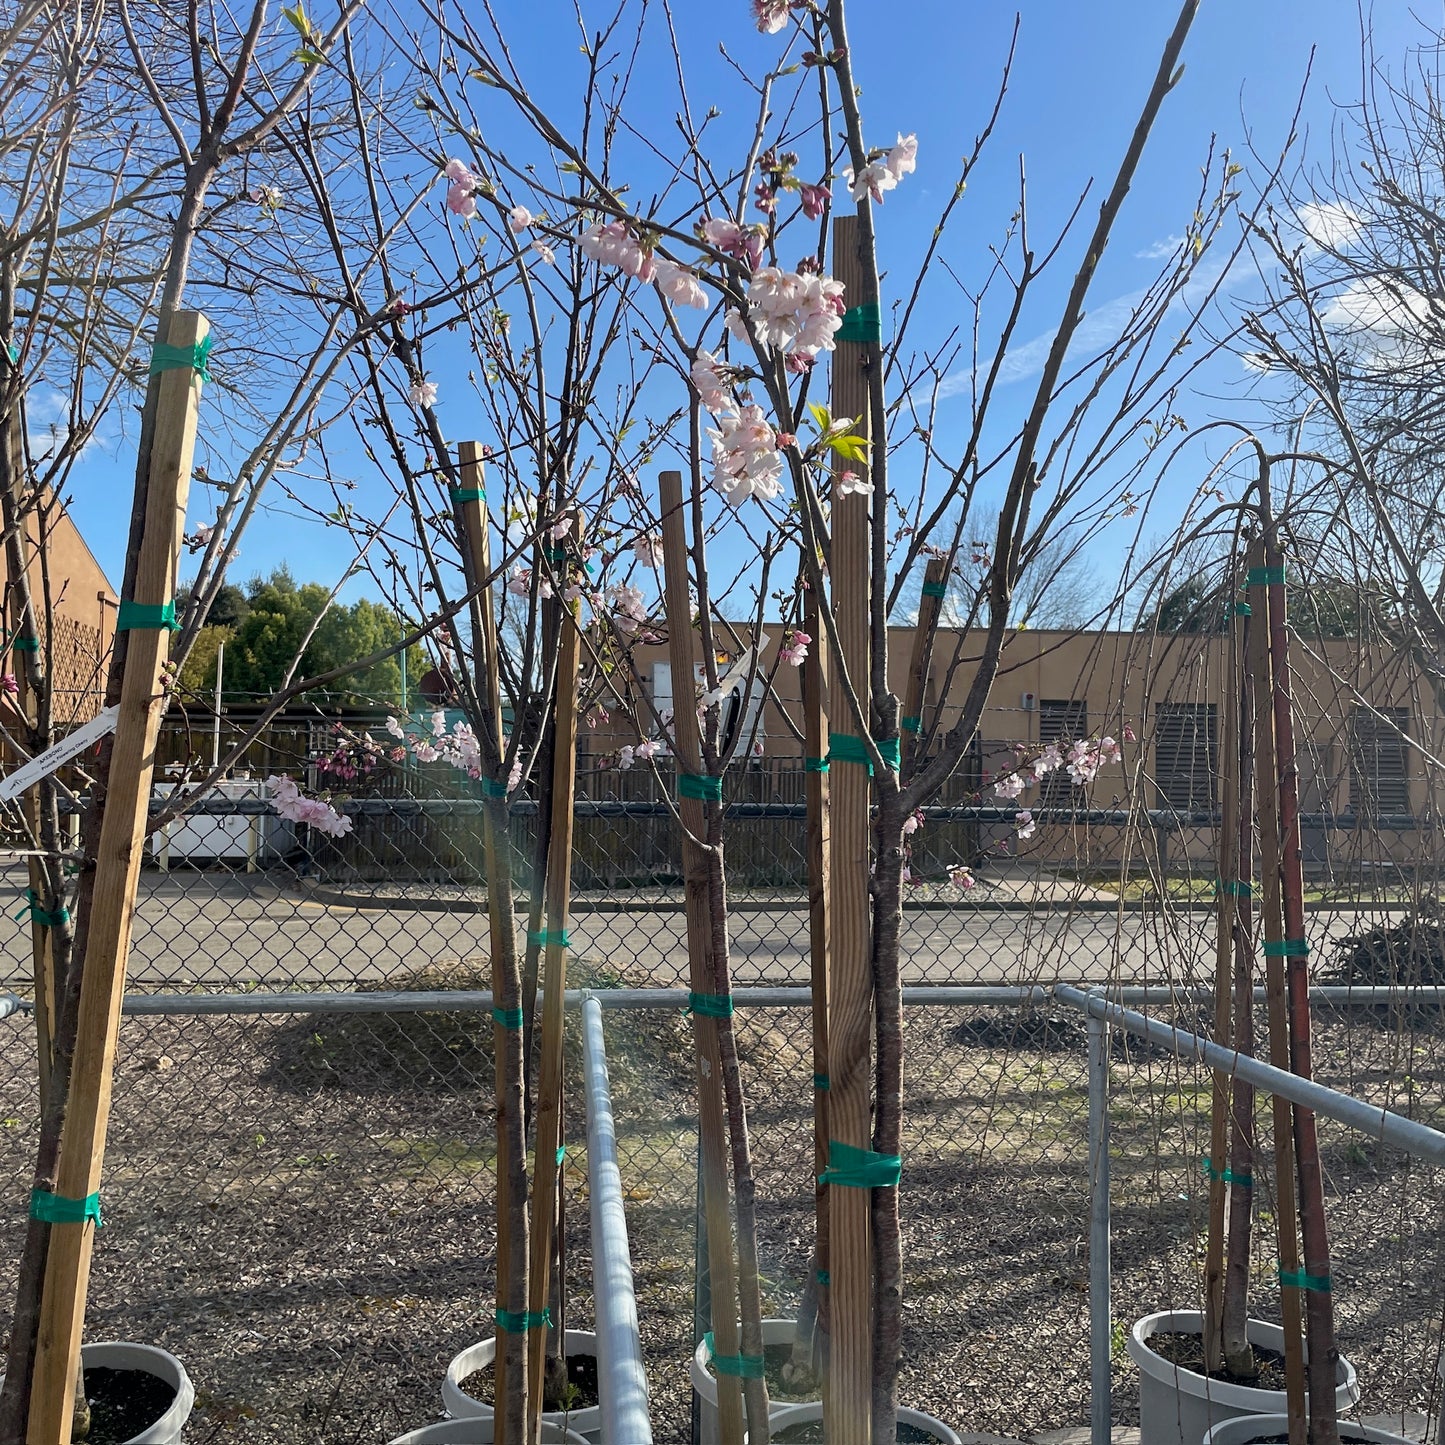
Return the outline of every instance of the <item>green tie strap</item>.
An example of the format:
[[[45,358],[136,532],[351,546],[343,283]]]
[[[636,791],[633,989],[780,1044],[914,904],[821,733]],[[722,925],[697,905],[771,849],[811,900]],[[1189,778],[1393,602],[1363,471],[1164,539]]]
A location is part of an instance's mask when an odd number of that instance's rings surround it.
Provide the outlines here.
[[[495,1313],[495,1322],[498,1329],[506,1333],[523,1334],[532,1330],[550,1327],[552,1321],[549,1308],[538,1312],[510,1311],[498,1308]]]
[[[57,1195],[38,1189],[33,1189],[30,1198],[30,1217],[38,1221],[54,1224],[74,1224],[93,1220],[97,1228],[103,1227],[99,1195],[98,1191],[80,1200]]]
[[[564,948],[570,948],[570,938],[567,930],[527,930],[527,944],[543,948],[553,945]]]
[[[28,911],[30,922],[43,927],[58,927],[70,921],[70,914],[64,906],[53,912],[47,911],[40,907],[38,898],[33,890],[26,890],[26,901],[13,916],[18,919]]]
[[[1264,957],[1306,957],[1310,950],[1305,938],[1287,939],[1278,940],[1266,940],[1263,949]]]
[[[544,556],[546,560],[554,564],[564,564],[568,558],[567,547],[544,547]]]
[[[829,1140],[829,1165],[818,1177],[818,1182],[853,1188],[897,1187],[901,1177],[901,1156],[886,1155],[854,1147],[835,1140]]]
[[[555,1162],[558,1167],[562,1165],[566,1155],[566,1144],[560,1144],[556,1151]]]
[[[813,757],[804,757],[804,772],[826,773],[829,771],[829,763],[825,758]]]
[[[947,598],[947,586],[945,582],[939,581],[925,581],[922,585],[922,596],[939,599]]]
[[[1226,896],[1245,898],[1252,898],[1252,883],[1247,881],[1230,879],[1217,882],[1216,886],[1218,891]]]
[[[20,349],[19,345],[13,343],[6,346],[6,352],[11,363],[18,363],[20,355]]]
[[[813,1085],[816,1091],[826,1092],[830,1090],[830,1078],[828,1074],[815,1072],[813,1076]]]
[[[523,1024],[523,1010],[519,1007],[510,1009],[494,1006],[492,1010],[492,1016],[495,1022],[507,1029],[520,1029]]]
[[[867,767],[871,776],[872,772],[872,764],[862,739],[854,735],[829,732],[829,762],[835,761]]]
[[[176,604],[174,600],[161,605],[144,604],[122,599],[119,605],[116,627],[117,632],[133,630],[160,630],[179,631],[181,626],[176,616]]]
[[[732,1017],[734,1011],[734,1002],[731,994],[712,994],[690,991],[687,1011],[702,1017],[721,1019]]]
[[[450,487],[449,496],[452,503],[457,504],[468,502],[484,502],[486,498],[485,490],[481,488],[470,488]]]
[[[882,343],[882,329],[880,308],[877,302],[867,302],[851,308],[844,312],[841,324],[835,335],[835,340],[859,343]]]
[[[1234,615],[1240,617],[1252,617],[1252,608],[1250,604],[1241,602],[1235,602],[1233,609]]]
[[[1282,565],[1248,569],[1247,578],[1247,585],[1253,587],[1285,583],[1285,567]]]
[[[897,737],[878,741],[876,745],[884,761],[895,773],[901,769],[901,739]]]
[[[816,1275],[817,1282],[820,1286],[827,1287],[830,1285],[830,1273],[826,1270],[817,1270]]]
[[[1281,1285],[1318,1293],[1332,1293],[1332,1281],[1330,1276],[1313,1276],[1304,1271],[1289,1271],[1281,1268],[1277,1271]]]
[[[506,783],[487,778],[482,778],[481,783],[482,791],[485,796],[493,798],[505,798],[508,794],[508,787]]]
[[[1201,1171],[1210,1180],[1216,1180],[1242,1188],[1253,1188],[1252,1174],[1236,1173],[1227,1167],[1221,1169],[1216,1167],[1211,1159],[1201,1159]]]
[[[921,717],[912,715],[903,717],[900,721],[900,729],[914,734],[918,734],[921,730]]]
[[[154,347],[149,372],[152,376],[175,370],[192,370],[204,381],[209,382],[211,378],[208,366],[213,340],[212,336],[208,335],[205,339],[191,347],[183,347],[160,343]]]
[[[38,653],[40,645],[38,636],[21,636],[15,638],[10,645],[14,652]]]
[[[722,781],[721,777],[680,773],[677,778],[677,793],[680,798],[707,801],[722,801]]]
[[[712,1366],[719,1375],[741,1378],[761,1379],[764,1375],[765,1362],[763,1356],[749,1356],[740,1354],[735,1356],[721,1356],[716,1353],[714,1335],[709,1331],[705,1336],[705,1344]]]

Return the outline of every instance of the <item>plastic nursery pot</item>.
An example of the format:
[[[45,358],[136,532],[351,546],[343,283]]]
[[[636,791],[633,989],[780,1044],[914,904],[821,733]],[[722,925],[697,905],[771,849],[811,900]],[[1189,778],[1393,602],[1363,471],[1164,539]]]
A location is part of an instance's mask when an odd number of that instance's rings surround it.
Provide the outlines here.
[[[454,1420],[473,1419],[490,1419],[494,1412],[491,1406],[462,1391],[461,1382],[473,1373],[494,1363],[497,1339],[493,1336],[460,1352],[449,1365],[441,1387],[443,1408]],[[601,1429],[601,1410],[597,1405],[581,1409],[544,1413],[542,1421],[568,1429],[583,1437],[594,1436]],[[565,1333],[564,1349],[567,1355],[597,1355],[596,1335],[590,1331],[568,1329]]]
[[[1126,1342],[1129,1356],[1140,1371],[1140,1421],[1141,1445],[1201,1445],[1210,1427],[1242,1417],[1285,1414],[1285,1392],[1211,1379],[1193,1371],[1177,1367],[1153,1350],[1148,1342],[1152,1335],[1172,1333],[1203,1334],[1203,1316],[1198,1310],[1154,1313],[1135,1323]],[[1360,1396],[1355,1367],[1341,1355],[1338,1364],[1336,1401],[1341,1412],[1348,1409]],[[1282,1353],[1285,1340],[1280,1326],[1252,1319],[1246,1323],[1250,1343]]]
[[[112,1370],[142,1372],[156,1377],[175,1390],[174,1400],[158,1420],[140,1433],[131,1437],[123,1445],[177,1445],[194,1404],[194,1387],[184,1367],[177,1358],[159,1347],[125,1342],[98,1342],[82,1345],[82,1368],[107,1368]],[[5,1376],[0,1372],[0,1385]]]
[[[788,1426],[821,1421],[823,1417],[823,1407],[820,1401],[785,1406],[769,1413],[769,1427],[774,1439]],[[926,1432],[940,1445],[962,1445],[960,1436],[945,1424],[922,1412],[902,1407],[896,1413],[899,1425],[909,1425]],[[748,1442],[745,1435],[744,1445]]]
[[[492,1445],[494,1421],[489,1417],[475,1417],[466,1419],[455,1419],[439,1422],[395,1438],[389,1445]],[[541,1445],[589,1445],[585,1436],[544,1420],[541,1432]]]
[[[721,1436],[718,1409],[718,1384],[716,1376],[710,1367],[710,1357],[705,1342],[699,1342],[691,1363],[691,1383],[700,1400],[699,1423],[699,1445],[719,1445]],[[761,1322],[764,1346],[793,1343],[796,1331],[796,1321],[782,1319],[766,1319]],[[770,1402],[769,1419],[775,1422],[781,1412],[797,1407],[800,1402]]]
[[[1250,1445],[1254,1442],[1288,1434],[1288,1417],[1284,1414],[1233,1418],[1214,1426],[1205,1435],[1206,1445]],[[1340,1419],[1339,1432],[1342,1441],[1372,1442],[1376,1445],[1415,1445],[1408,1438],[1383,1430]]]

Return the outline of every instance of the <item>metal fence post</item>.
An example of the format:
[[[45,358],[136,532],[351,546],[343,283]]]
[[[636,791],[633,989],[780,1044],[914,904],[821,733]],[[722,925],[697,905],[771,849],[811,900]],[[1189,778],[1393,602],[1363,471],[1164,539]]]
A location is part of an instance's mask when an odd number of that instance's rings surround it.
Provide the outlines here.
[[[1091,1381],[1090,1398],[1091,1445],[1111,1445],[1112,1327],[1110,1284],[1110,1196],[1108,1094],[1109,1070],[1107,1027],[1103,1020],[1091,1014],[1088,1019],[1089,1161],[1091,1199],[1089,1264]]]

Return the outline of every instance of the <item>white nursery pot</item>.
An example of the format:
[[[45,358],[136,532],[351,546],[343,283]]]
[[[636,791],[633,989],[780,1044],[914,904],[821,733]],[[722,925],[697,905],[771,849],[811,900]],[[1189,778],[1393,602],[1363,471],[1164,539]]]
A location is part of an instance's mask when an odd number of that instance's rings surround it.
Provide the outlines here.
[[[454,1420],[481,1419],[491,1420],[493,1407],[465,1393],[460,1382],[479,1369],[495,1364],[496,1340],[493,1336],[460,1352],[450,1363],[441,1386],[443,1408]],[[570,1411],[544,1412],[543,1421],[572,1431],[586,1439],[596,1439],[601,1427],[600,1405]],[[564,1348],[567,1355],[597,1355],[596,1334],[590,1331],[568,1329],[565,1333]]]
[[[125,1342],[99,1342],[82,1345],[82,1368],[102,1368],[143,1372],[159,1378],[175,1390],[175,1399],[163,1415],[145,1430],[126,1441],[123,1445],[177,1445],[194,1405],[194,1387],[184,1367],[177,1358],[159,1347]],[[0,1372],[0,1386],[5,1376]]]
[[[691,1363],[691,1382],[700,1400],[699,1421],[699,1445],[720,1445],[721,1436],[718,1409],[718,1379],[709,1366],[710,1357],[705,1341],[698,1344]],[[796,1321],[783,1319],[766,1319],[761,1322],[764,1346],[793,1343],[796,1333]],[[806,1402],[770,1402],[769,1419],[775,1422],[781,1413]]]
[[[1201,1445],[1212,1426],[1241,1417],[1285,1414],[1285,1392],[1219,1381],[1174,1365],[1155,1352],[1146,1341],[1155,1334],[1175,1333],[1202,1334],[1204,1317],[1200,1311],[1174,1311],[1148,1315],[1134,1325],[1127,1340],[1128,1354],[1140,1372],[1140,1421],[1141,1445]],[[1354,1366],[1341,1355],[1337,1367],[1337,1407],[1342,1413],[1358,1400],[1360,1392]],[[1282,1352],[1285,1338],[1280,1326],[1252,1319],[1247,1322],[1246,1331],[1250,1343]]]
[[[1205,1445],[1250,1445],[1254,1441],[1288,1433],[1288,1418],[1286,1414],[1272,1415],[1244,1416],[1225,1421],[1211,1428],[1205,1436]],[[1375,1445],[1416,1445],[1407,1438],[1381,1429],[1362,1425],[1342,1419],[1339,1423],[1339,1433],[1342,1441],[1371,1442]]]
[[[489,1416],[441,1421],[395,1438],[389,1445],[492,1445],[494,1420]],[[541,1432],[541,1445],[589,1445],[585,1436],[543,1420]]]
[[[774,1434],[789,1425],[820,1421],[823,1417],[823,1406],[821,1402],[809,1402],[784,1406],[769,1414],[770,1431]],[[941,1445],[963,1445],[960,1436],[949,1427],[936,1419],[920,1411],[900,1407],[897,1412],[898,1423],[912,1425],[929,1431]],[[744,1445],[748,1442],[745,1435]]]

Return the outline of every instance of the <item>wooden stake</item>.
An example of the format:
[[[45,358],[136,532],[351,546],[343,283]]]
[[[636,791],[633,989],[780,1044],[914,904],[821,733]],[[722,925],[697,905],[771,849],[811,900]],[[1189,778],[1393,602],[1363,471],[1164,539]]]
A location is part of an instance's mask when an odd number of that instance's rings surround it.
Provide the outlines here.
[[[539,1080],[536,1107],[529,1311],[536,1317],[545,1310],[550,1296],[553,1232],[558,1223],[557,1199],[558,1149],[562,1141],[563,1033],[567,951],[564,941],[568,924],[576,784],[577,690],[579,659],[578,602],[564,603],[556,675],[551,824],[546,887],[546,928]],[[530,1445],[539,1445],[548,1331],[538,1327],[527,1335],[529,1401],[528,1438]],[[582,518],[576,514],[568,536],[567,555],[581,565]],[[559,596],[568,582],[569,561],[557,562],[554,590]],[[565,1340],[561,1344],[565,1367]]]
[[[1261,860],[1261,916],[1265,943],[1278,945],[1284,937],[1282,918],[1277,756],[1271,699],[1270,638],[1264,625],[1250,628],[1249,663],[1255,691],[1256,784]],[[1277,1242],[1280,1269],[1284,1273],[1299,1271],[1292,1105],[1276,1094],[1273,1104]],[[1290,1445],[1308,1445],[1300,1290],[1281,1284],[1280,1293],[1286,1364],[1286,1387]],[[1271,1063],[1284,1070],[1290,1067],[1288,1010],[1283,960],[1266,950],[1266,991]],[[1268,615],[1266,587],[1253,584],[1246,589],[1253,616],[1263,620]],[[1250,552],[1252,573],[1258,566],[1260,548]]]
[[[80,1202],[99,1192],[113,1087],[114,1064],[157,736],[165,702],[161,674],[169,653],[169,633],[162,628],[138,628],[129,632],[116,729],[97,850],[95,886],[87,923],[85,957],[71,964],[82,969],[76,1038],[55,1194]],[[196,369],[184,368],[161,373],[142,534],[132,603],[159,608],[173,602],[203,381]],[[42,1299],[27,1438],[30,1445],[68,1445],[95,1225],[88,1221],[52,1224]],[[170,321],[167,343],[188,353],[207,338],[210,323],[197,312],[177,312]]]
[[[1272,579],[1267,586],[1272,704],[1276,747],[1281,845],[1280,865],[1284,938],[1290,941],[1285,959],[1291,1070],[1302,1078],[1312,1078],[1311,1026],[1304,909],[1297,766],[1293,727],[1283,555],[1268,532],[1264,563]],[[1305,1277],[1323,1285],[1303,1291],[1308,1350],[1309,1421],[1312,1445],[1339,1445],[1336,1398],[1338,1354],[1329,1281],[1330,1257],[1321,1165],[1314,1110],[1296,1104],[1294,1111],[1294,1134]]]
[[[871,1114],[873,997],[870,901],[870,776],[867,768],[849,762],[830,771],[830,868],[832,880],[828,1040],[830,1061],[829,1122],[831,1140],[866,1152],[873,1147]],[[873,1274],[870,1189],[846,1187],[830,1189],[831,1340],[828,1439],[855,1445],[870,1445],[872,1438],[872,1353]],[[831,595],[843,662],[854,687],[865,700],[868,696],[870,645],[870,498],[858,491],[842,497],[835,491],[832,504]],[[832,414],[863,419],[869,414],[865,380],[846,346],[832,353]],[[834,275],[855,295],[862,275],[856,256],[856,216],[834,219]],[[845,715],[843,702],[834,694],[829,724],[838,732],[853,733],[859,723]]]
[[[718,1354],[726,1357],[740,1354],[737,1280],[729,1209],[728,1158],[721,1058],[717,1020],[695,1011],[692,1016],[698,1060],[699,1139],[714,1337]],[[664,471],[659,476],[664,554],[664,606],[668,630],[673,700],[673,740],[679,775],[700,775],[702,767],[694,684],[695,662],[682,479],[678,471]],[[685,833],[682,844],[691,991],[704,995],[713,992],[707,856],[698,841],[706,835],[705,806],[701,799],[679,797],[678,805]],[[741,1445],[743,1430],[742,1392],[738,1378],[722,1374],[717,1377],[721,1445]]]
[[[1232,992],[1234,927],[1240,871],[1238,856],[1239,755],[1238,750],[1238,666],[1237,643],[1225,653],[1221,708],[1223,715],[1220,780],[1221,820],[1219,828],[1216,915],[1216,968],[1214,990],[1214,1041],[1227,1048],[1232,1038]],[[1223,1070],[1213,1073],[1209,1170],[1209,1201],[1205,1280],[1204,1350],[1207,1373],[1214,1374],[1222,1365],[1221,1325],[1223,1313],[1226,1183],[1229,1131],[1230,1078]]]
[[[910,660],[900,732],[901,778],[909,778],[912,768],[913,756],[921,737],[922,715],[926,700],[926,685],[934,638],[944,599],[939,593],[946,585],[949,572],[947,559],[934,557],[926,563]]]
[[[520,1316],[528,1309],[528,1214],[521,1030],[506,1027],[494,1017],[494,1077],[497,1106],[497,1178],[496,1309]],[[505,778],[483,780],[490,789],[482,815],[494,1005],[499,1014],[521,1007],[521,979],[517,964]],[[453,503],[458,523],[465,583],[471,592],[490,575],[488,516],[484,503],[484,453],[479,443],[463,441],[458,448],[462,489]],[[495,1438],[497,1445],[522,1445],[525,1435],[527,1388],[524,1335],[498,1329],[494,1364]],[[474,666],[478,691],[496,732],[495,741],[501,755],[501,704],[495,612],[489,591],[478,594],[472,609]]]

